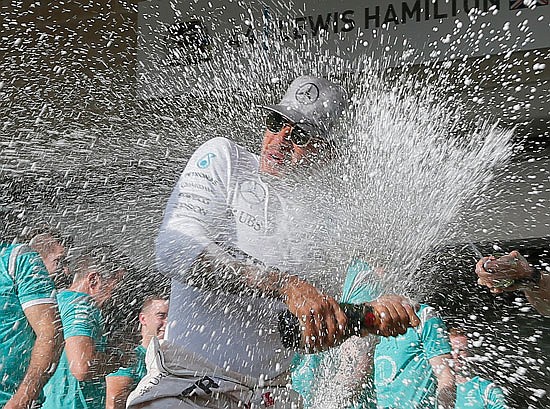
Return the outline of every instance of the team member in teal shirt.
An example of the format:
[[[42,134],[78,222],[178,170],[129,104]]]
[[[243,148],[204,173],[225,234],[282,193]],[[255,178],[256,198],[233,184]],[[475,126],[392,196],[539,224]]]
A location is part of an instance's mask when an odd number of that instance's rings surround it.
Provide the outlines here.
[[[466,334],[458,328],[451,328],[449,334],[452,347],[452,352],[454,363],[454,369],[456,373],[456,380],[457,388],[455,409],[507,409],[505,394],[502,389],[491,381],[482,378],[478,376],[470,377],[467,371],[467,366],[465,362],[471,355],[468,349],[468,338]]]
[[[449,409],[454,408],[454,377],[449,365],[451,347],[447,337],[445,324],[435,313],[434,308],[422,304],[417,313],[421,321],[420,327],[409,328],[405,334],[395,337],[383,337],[376,347],[374,357],[374,386],[376,397],[377,408],[423,409],[436,408],[438,401],[440,406]],[[344,285],[341,301],[356,304],[367,302],[377,297],[381,291],[367,278],[372,275],[371,268],[367,263],[357,260],[350,265]],[[293,388],[304,396],[306,403],[311,399],[316,367],[319,363],[319,357],[304,357],[295,359],[295,368],[292,375]],[[369,408],[373,406],[372,390],[365,388],[359,398],[355,408]]]
[[[27,407],[34,401],[38,399],[43,386],[49,378],[48,369],[58,362],[62,341],[55,296],[55,288],[39,255],[25,245],[16,245],[0,244],[0,408],[16,408]]]
[[[134,349],[136,356],[136,361],[133,366],[119,368],[116,372],[109,374],[106,378],[106,409],[122,409],[126,407],[126,401],[129,394],[146,374],[147,370],[145,363],[146,350],[152,338],[163,339],[166,326],[166,322],[168,313],[168,300],[157,296],[152,296],[145,299],[139,314],[139,321],[141,328],[141,344]]]
[[[94,345],[97,352],[105,352],[105,340],[103,336],[103,318],[101,312],[91,296],[87,293],[69,290],[61,290],[57,297],[66,341],[71,342],[80,338],[89,338]],[[78,379],[71,373],[68,360],[66,348],[61,357],[58,367],[50,381],[44,389],[47,397],[43,408],[88,408],[104,406],[103,394],[104,390],[103,382],[99,379]]]
[[[112,354],[106,354],[106,345],[103,333],[103,318],[99,307],[110,298],[114,288],[124,274],[124,268],[111,247],[103,246],[88,250],[77,259],[72,269],[74,280],[69,289],[60,292],[57,297],[64,331],[65,347],[57,369],[44,389],[46,398],[42,409],[103,409],[105,405],[105,376],[121,364]]]
[[[457,382],[456,409],[505,409],[507,408],[505,396],[503,390],[492,382],[475,375],[474,377]]]

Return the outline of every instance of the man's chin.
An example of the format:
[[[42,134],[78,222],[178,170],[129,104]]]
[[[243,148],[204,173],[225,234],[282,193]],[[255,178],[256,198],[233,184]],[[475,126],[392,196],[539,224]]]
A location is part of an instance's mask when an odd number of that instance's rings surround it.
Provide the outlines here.
[[[284,174],[285,167],[283,164],[279,164],[268,162],[270,163],[262,163],[259,170],[261,174],[268,175],[276,177],[279,177]]]

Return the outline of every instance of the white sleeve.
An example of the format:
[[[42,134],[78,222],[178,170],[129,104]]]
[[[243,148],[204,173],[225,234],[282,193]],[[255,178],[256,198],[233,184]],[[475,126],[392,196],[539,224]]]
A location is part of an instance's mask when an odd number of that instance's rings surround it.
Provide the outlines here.
[[[185,274],[193,262],[209,243],[222,241],[227,234],[231,234],[231,226],[228,215],[228,195],[229,183],[236,153],[236,149],[232,142],[224,138],[215,138],[208,141],[196,150],[189,160],[170,197],[166,208],[163,222],[156,240],[156,256],[158,268],[162,273],[171,277],[185,280]]]

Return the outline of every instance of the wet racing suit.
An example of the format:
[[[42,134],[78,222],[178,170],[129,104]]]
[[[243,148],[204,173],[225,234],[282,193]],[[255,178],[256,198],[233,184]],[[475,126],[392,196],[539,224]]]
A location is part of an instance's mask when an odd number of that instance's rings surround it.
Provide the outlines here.
[[[193,283],[197,278],[189,275],[193,263],[212,245],[231,251],[236,250],[231,256],[244,263],[257,262],[303,277],[310,250],[307,240],[292,227],[297,210],[296,205],[285,197],[284,191],[273,177],[259,174],[259,157],[225,138],[214,138],[197,149],[190,159],[169,199],[156,245],[157,264],[161,272],[173,278],[167,327],[165,338],[188,354],[194,354],[200,362],[204,361],[247,384],[268,382],[288,371],[293,352],[282,347],[277,329],[277,315],[286,306],[276,298],[250,296],[225,292],[222,284],[219,289],[203,289]]]

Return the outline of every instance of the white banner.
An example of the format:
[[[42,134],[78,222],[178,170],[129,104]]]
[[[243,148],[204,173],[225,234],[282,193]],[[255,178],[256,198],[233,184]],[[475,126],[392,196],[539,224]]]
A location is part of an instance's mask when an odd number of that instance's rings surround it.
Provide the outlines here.
[[[278,0],[254,1],[200,0],[173,2],[165,0],[152,0],[139,3],[139,38],[138,57],[140,96],[145,98],[178,94],[191,84],[184,82],[171,83],[166,79],[189,76],[190,72],[201,70],[201,64],[216,58],[223,51],[225,58],[242,58],[247,48],[258,47],[266,49],[277,44],[292,48],[308,47],[310,43],[318,45],[316,52],[328,52],[350,60],[366,55],[382,57],[391,65],[407,62],[416,63],[437,60],[450,60],[550,47],[550,7],[547,0],[410,0],[398,1],[376,0],[298,0],[284,8]]]

